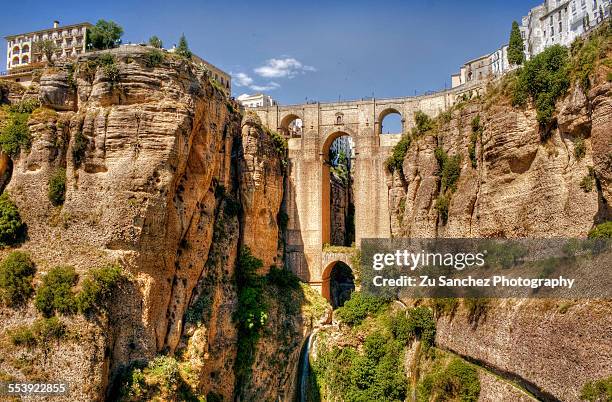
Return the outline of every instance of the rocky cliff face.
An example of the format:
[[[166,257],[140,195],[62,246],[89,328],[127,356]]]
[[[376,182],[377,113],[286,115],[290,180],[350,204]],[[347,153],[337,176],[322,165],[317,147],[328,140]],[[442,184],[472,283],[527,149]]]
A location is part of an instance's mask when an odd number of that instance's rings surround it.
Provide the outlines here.
[[[472,101],[455,108],[447,121],[441,119],[438,136],[426,136],[413,142],[405,158],[401,172],[396,171],[389,179],[390,208],[392,212],[391,226],[393,236],[435,237],[527,237],[585,236],[594,224],[611,217],[612,211],[609,204],[611,188],[610,173],[610,154],[612,147],[609,134],[612,130],[612,84],[604,80],[585,95],[576,86],[558,106],[558,126],[545,142],[540,140],[541,133],[532,108],[522,109],[513,108],[507,100]],[[449,156],[461,155],[459,180],[448,207],[448,220],[446,224],[440,219],[435,203],[439,193],[440,179],[435,150],[440,145]],[[601,184],[587,191],[581,187],[582,180],[590,174],[590,166]],[[482,133],[474,139],[472,122],[479,115]],[[475,147],[474,158],[469,157],[470,146]]]
[[[134,361],[152,359],[156,354],[180,351],[197,374],[197,387],[200,393],[214,392],[230,400],[235,387],[232,369],[236,353],[237,333],[231,318],[237,304],[233,275],[238,248],[246,246],[268,266],[280,263],[277,217],[283,196],[283,169],[280,155],[271,151],[269,135],[249,119],[242,122],[236,106],[211,84],[203,68],[167,54],[161,62],[151,62],[150,49],[124,47],[110,51],[111,57],[93,53],[82,56],[74,65],[59,65],[46,71],[26,95],[3,90],[1,98],[15,100],[25,95],[39,98],[43,106],[32,114],[28,124],[32,138],[31,151],[23,150],[12,162],[12,175],[6,187],[28,227],[28,239],[21,248],[31,254],[40,275],[56,265],[73,265],[80,274],[110,261],[120,263],[132,278],[115,297],[109,317],[94,325],[78,317],[66,319],[94,341],[70,342],[71,353],[57,347],[53,365],[44,366],[44,376],[64,379],[67,365],[75,368],[69,372],[77,399],[101,399],[117,373]],[[66,169],[66,192],[64,206],[54,207],[47,197],[47,182],[58,169]],[[34,319],[37,313],[31,305],[25,312],[1,308],[5,330]],[[1,351],[0,369],[12,378],[25,379],[29,376],[12,364]],[[268,395],[276,395],[280,373],[272,371],[265,375],[271,380],[261,386]],[[299,345],[292,344],[287,350],[288,355],[299,353]],[[295,325],[302,327],[298,310]],[[285,320],[272,313],[273,320]],[[274,336],[268,347],[275,348]]]
[[[556,124],[546,136],[539,127],[534,107],[516,108],[493,87],[485,98],[463,103],[437,119],[438,129],[435,134],[414,139],[407,153],[401,170],[388,175],[392,232],[394,236],[427,237],[585,237],[592,226],[612,218],[611,200],[612,144],[612,85],[599,70],[593,79],[594,86],[586,92],[574,85],[565,97],[556,103]],[[612,357],[603,345],[609,342],[610,306],[606,301],[568,300],[501,300],[488,302],[485,314],[476,321],[464,307],[451,316],[438,318],[436,344],[514,381],[541,399],[577,401],[584,383],[609,376]],[[442,209],[436,204],[440,196],[441,174],[435,151],[439,146],[450,158],[459,154],[459,178],[447,208],[447,219],[443,219]],[[503,388],[487,386],[480,398],[492,400]]]

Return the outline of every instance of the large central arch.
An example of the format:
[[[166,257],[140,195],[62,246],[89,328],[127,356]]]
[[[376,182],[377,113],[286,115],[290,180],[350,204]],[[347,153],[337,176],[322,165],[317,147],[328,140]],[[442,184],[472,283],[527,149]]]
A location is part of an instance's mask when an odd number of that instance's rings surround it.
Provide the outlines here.
[[[330,205],[331,207],[330,170],[331,165],[328,159],[330,148],[336,139],[345,136],[353,138],[349,132],[346,130],[344,131],[337,131],[329,135],[324,142],[321,150],[322,170],[321,179],[322,177],[321,190],[321,216],[322,220],[321,225],[322,245],[331,244],[331,214]]]

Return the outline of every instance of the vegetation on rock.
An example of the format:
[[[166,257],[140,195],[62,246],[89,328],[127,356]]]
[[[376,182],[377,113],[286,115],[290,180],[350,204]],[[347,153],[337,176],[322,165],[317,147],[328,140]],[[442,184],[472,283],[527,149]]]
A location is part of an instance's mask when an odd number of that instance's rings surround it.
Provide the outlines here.
[[[585,401],[592,402],[598,402],[602,401],[607,402],[612,401],[612,376],[595,381],[592,381],[585,384],[581,390],[580,399]]]
[[[50,317],[57,313],[66,315],[71,314],[77,311],[77,306],[74,294],[72,288],[75,284],[78,277],[73,266],[59,266],[51,269],[42,279],[42,284],[37,290],[34,303],[37,309],[46,317]]]
[[[63,204],[65,200],[66,182],[66,170],[62,168],[58,168],[55,172],[49,179],[48,188],[48,196],[50,201],[54,206],[58,206]]]
[[[386,309],[389,303],[388,300],[372,296],[356,291],[351,294],[351,298],[341,307],[336,310],[335,314],[338,319],[350,325],[358,325],[367,317],[371,315],[375,315]]]
[[[39,101],[32,99],[28,99],[14,105],[4,106],[3,109],[6,118],[4,122],[0,122],[0,146],[1,150],[13,158],[18,156],[21,149],[29,150],[31,145],[31,137],[28,124],[28,121],[33,111],[40,106]]]
[[[105,309],[110,298],[113,292],[121,281],[123,277],[122,271],[120,267],[116,265],[109,265],[104,267],[90,270],[81,285],[81,290],[76,296],[76,303],[79,313],[87,314],[93,311],[97,311]]]
[[[420,382],[417,388],[417,401],[422,402],[433,400],[439,401],[458,400],[468,402],[476,402],[480,394],[480,384],[477,371],[475,367],[458,358],[452,358],[449,363],[445,365],[442,359],[434,359],[434,368]]]
[[[612,239],[612,221],[608,221],[598,225],[588,232],[588,238],[598,239],[596,238],[605,239]]]
[[[35,321],[31,326],[27,325],[18,327],[8,332],[10,340],[13,345],[19,346],[34,347],[39,346],[48,347],[51,341],[55,340],[57,341],[62,339],[66,333],[66,328],[65,326],[58,317],[51,317],[49,318],[42,318]]]
[[[512,95],[512,104],[518,106],[525,105],[529,98],[534,103],[537,114],[537,120],[542,127],[548,126],[552,122],[556,101],[565,94],[570,85],[569,70],[569,54],[567,48],[560,45],[555,45],[548,48],[525,63],[524,67],[518,71]]]
[[[4,192],[0,197],[0,247],[17,244],[24,240],[26,230],[26,226],[22,221],[17,207],[10,198],[8,193]]]
[[[159,49],[163,48],[163,44],[162,40],[158,37],[154,35],[149,38],[148,43],[149,45],[158,49]]]
[[[20,251],[13,251],[0,264],[0,299],[6,306],[13,307],[24,305],[35,291],[32,282],[36,269],[28,254]]]
[[[165,58],[165,54],[161,50],[155,49],[151,49],[144,55],[145,64],[147,67],[152,68],[159,66],[164,60]]]
[[[263,266],[263,262],[252,255],[248,247],[242,247],[239,254],[235,277],[238,296],[238,306],[233,317],[238,329],[238,350],[234,370],[239,384],[243,384],[251,375],[251,367],[254,361],[256,344],[259,339],[261,330],[268,320],[268,307],[263,298],[264,279],[256,273]]]
[[[456,189],[457,184],[461,171],[461,164],[462,158],[460,154],[449,157],[445,150],[440,146],[435,149],[435,156],[438,163],[438,172],[437,174],[440,180],[440,186],[439,195],[436,200],[435,207],[437,209],[443,225],[446,225],[448,218],[448,214],[451,197]]]

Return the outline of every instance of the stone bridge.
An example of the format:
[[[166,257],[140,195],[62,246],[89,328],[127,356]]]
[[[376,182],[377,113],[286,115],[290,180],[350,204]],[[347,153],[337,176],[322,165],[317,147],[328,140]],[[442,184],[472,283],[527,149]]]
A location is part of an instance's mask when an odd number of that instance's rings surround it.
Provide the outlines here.
[[[351,258],[334,257],[333,262],[323,250],[324,245],[330,243],[330,169],[326,159],[331,145],[336,138],[347,135],[352,138],[355,149],[353,164],[353,188],[355,211],[355,244],[359,246],[361,238],[388,238],[390,234],[390,217],[387,181],[388,177],[384,163],[393,147],[399,140],[402,134],[381,134],[382,119],[390,113],[400,114],[402,121],[402,133],[409,132],[414,125],[414,113],[420,110],[433,117],[447,109],[460,99],[480,94],[485,89],[479,85],[470,87],[463,86],[451,90],[423,96],[324,103],[313,103],[252,109],[267,127],[282,133],[289,139],[289,176],[285,191],[288,216],[286,258],[289,269],[305,281],[328,297],[330,273],[337,261],[342,260],[351,267]],[[302,120],[302,129],[298,132],[291,130],[291,123],[297,119]]]

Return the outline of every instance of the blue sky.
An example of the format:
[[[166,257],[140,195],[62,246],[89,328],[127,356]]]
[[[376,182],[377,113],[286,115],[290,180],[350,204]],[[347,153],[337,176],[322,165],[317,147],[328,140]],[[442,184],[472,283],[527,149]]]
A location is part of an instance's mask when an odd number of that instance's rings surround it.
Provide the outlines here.
[[[266,1],[126,0],[120,1],[40,1],[22,0],[3,3],[3,16],[0,31],[2,36],[50,27],[53,20],[59,19],[62,25],[85,21],[95,22],[99,18],[114,20],[125,28],[124,42],[143,42],[155,33],[169,48],[184,32],[193,51],[234,76],[234,95],[264,89],[282,104],[301,103],[306,100],[331,101],[342,99],[357,99],[368,96],[387,97],[413,95],[450,86],[450,76],[466,60],[494,50],[507,40],[512,20],[517,20],[540,2],[533,0],[445,1],[441,0],[419,1]],[[4,70],[6,53],[2,51],[1,65]]]

